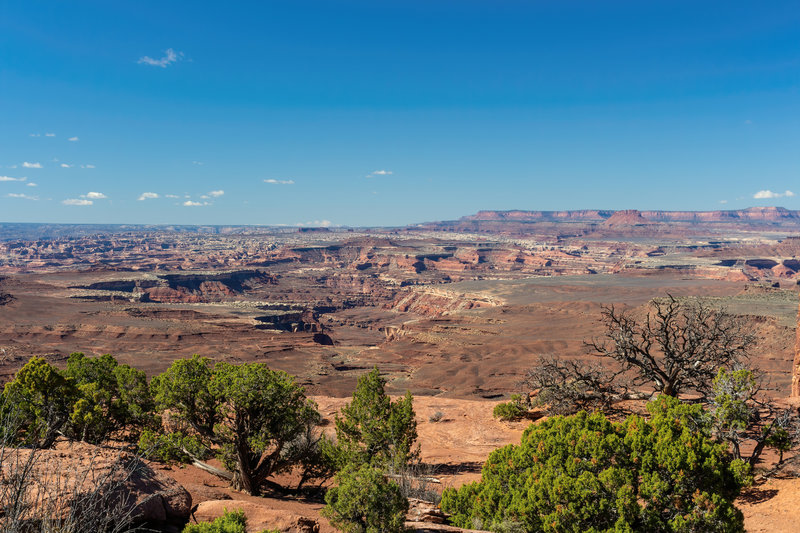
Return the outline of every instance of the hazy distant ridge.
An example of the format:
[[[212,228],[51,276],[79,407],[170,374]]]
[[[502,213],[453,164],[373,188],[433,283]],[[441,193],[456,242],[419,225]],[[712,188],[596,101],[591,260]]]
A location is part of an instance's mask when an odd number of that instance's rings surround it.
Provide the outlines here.
[[[625,210],[632,213],[637,213],[649,221],[654,222],[733,222],[742,221],[765,222],[800,221],[800,211],[787,209],[782,207],[752,207],[747,209],[737,210],[695,211],[649,211]],[[505,211],[484,210],[472,215],[462,217],[459,221],[510,221],[517,222],[564,221],[603,222],[619,211],[609,210],[534,211],[513,210]]]

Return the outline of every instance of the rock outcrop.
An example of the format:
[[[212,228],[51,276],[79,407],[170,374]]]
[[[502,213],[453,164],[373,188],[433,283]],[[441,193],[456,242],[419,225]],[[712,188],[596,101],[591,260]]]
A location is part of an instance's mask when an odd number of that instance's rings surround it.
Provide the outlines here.
[[[243,511],[247,518],[247,533],[253,533],[268,530],[277,530],[283,533],[319,533],[319,524],[317,520],[282,510],[271,509],[252,502],[240,500],[213,500],[200,503],[192,516],[198,522],[209,522],[221,516],[227,511]]]
[[[153,470],[144,462],[127,453],[82,443],[59,442],[54,449],[40,450],[6,450],[0,468],[0,478],[11,479],[23,468],[29,484],[23,498],[30,512],[26,519],[46,518],[59,519],[80,514],[80,508],[87,512],[96,512],[99,508],[113,519],[125,520],[129,518],[135,523],[152,525],[184,523],[189,517],[191,509],[191,496],[180,484],[165,475]]]

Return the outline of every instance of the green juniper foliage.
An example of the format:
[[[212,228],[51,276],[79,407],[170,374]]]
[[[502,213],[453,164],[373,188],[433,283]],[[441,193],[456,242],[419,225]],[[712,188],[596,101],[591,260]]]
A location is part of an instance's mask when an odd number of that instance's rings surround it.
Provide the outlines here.
[[[233,487],[257,496],[270,476],[286,471],[308,459],[300,454],[309,452],[308,447],[296,445],[321,420],[315,404],[306,398],[303,388],[295,382],[294,378],[283,372],[274,371],[259,363],[239,364],[217,363],[212,366],[209,360],[195,355],[191,359],[175,361],[166,372],[153,379],[152,386],[159,409],[169,410],[209,449],[214,449],[217,457],[231,473]],[[183,453],[191,453],[189,449],[183,448]]]
[[[408,391],[404,397],[393,402],[385,391],[385,380],[381,377],[378,369],[374,368],[371,372],[359,378],[358,384],[351,401],[341,411],[341,417],[337,416],[335,421],[337,441],[335,447],[330,447],[328,451],[339,470],[350,464],[369,464],[386,469],[399,470],[418,456],[418,449],[414,445],[417,438],[416,422],[413,407],[413,398]]]
[[[725,446],[711,440],[711,429],[700,405],[685,405],[665,395],[648,405],[650,421],[634,415],[621,422],[611,422],[601,413],[580,412],[568,417],[558,416],[527,429],[520,445],[509,445],[493,452],[484,466],[481,481],[444,491],[441,507],[451,515],[454,525],[467,528],[481,527],[499,531],[511,528],[526,531],[635,532],[665,531],[743,532],[743,517],[732,504],[744,482],[748,471],[741,461],[732,460]]]
[[[14,407],[20,426],[12,441],[18,444],[50,447],[59,435],[96,444],[102,443],[113,437],[135,440],[142,428],[156,426],[158,418],[153,413],[153,402],[144,372],[125,365],[121,365],[110,355],[93,358],[86,357],[82,352],[69,355],[66,370],[60,371],[39,357],[33,357],[3,389],[3,405]]]
[[[207,522],[196,524],[189,524],[184,528],[182,533],[246,533],[247,529],[247,519],[245,514],[242,510],[234,511],[228,511],[226,510],[222,516],[217,518],[211,522]],[[280,533],[276,528],[271,530],[264,530],[260,533]]]
[[[17,445],[33,446],[46,448],[52,446],[58,436],[69,422],[73,404],[78,397],[78,392],[73,380],[68,378],[42,358],[34,357],[18,371],[13,380],[4,386],[2,404],[5,410],[14,408],[15,429],[13,435],[5,435],[10,443]],[[2,420],[7,418],[3,412]]]
[[[407,499],[403,497],[397,484],[387,480],[382,472],[369,464],[351,465],[347,466],[335,476],[336,486],[328,490],[325,497],[326,505],[322,514],[328,518],[333,526],[347,533],[399,533],[405,531],[404,520],[408,505]]]
[[[75,384],[79,395],[70,414],[69,436],[99,445],[113,435],[119,435],[125,429],[127,439],[135,441],[142,429],[156,425],[158,419],[153,415],[154,403],[144,372],[126,365],[121,365],[109,354],[94,358],[86,357],[82,352],[70,354],[63,374]]]

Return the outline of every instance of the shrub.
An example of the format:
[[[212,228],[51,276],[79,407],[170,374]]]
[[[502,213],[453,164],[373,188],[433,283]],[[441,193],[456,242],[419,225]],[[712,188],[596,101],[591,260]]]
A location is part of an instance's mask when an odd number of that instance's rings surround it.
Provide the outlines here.
[[[441,411],[437,411],[435,412],[429,416],[429,422],[435,423],[443,420],[445,414]]]
[[[15,404],[26,425],[15,437],[18,444],[50,447],[58,434],[74,439],[99,444],[114,436],[135,440],[142,428],[154,424],[153,403],[144,372],[119,363],[110,354],[88,359],[83,353],[74,353],[69,356],[66,369],[62,372],[39,357],[33,357],[6,386],[3,393],[7,405]]]
[[[610,422],[602,413],[581,412],[569,417],[558,416],[526,429],[520,445],[510,445],[494,451],[484,465],[481,481],[444,491],[441,508],[451,514],[454,525],[471,529],[477,524],[495,531],[514,529],[529,531],[674,531],[743,532],[743,517],[732,504],[744,481],[742,463],[732,460],[724,446],[713,441],[701,407],[684,405],[674,398],[663,396],[649,405],[650,421],[634,415],[619,423]]]
[[[184,528],[182,533],[246,533],[247,529],[247,519],[244,511],[228,511],[226,510],[222,516],[217,518],[213,521],[196,524],[189,524]],[[279,529],[270,529],[259,532],[262,533],[280,533]]]
[[[396,533],[405,531],[404,522],[405,513],[408,508],[408,502],[396,484],[387,480],[382,472],[367,463],[360,465],[348,465],[335,476],[336,486],[328,490],[325,497],[326,505],[321,513],[330,520],[333,526],[347,533]]]
[[[137,446],[139,453],[151,460],[166,463],[178,462],[183,463],[189,462],[195,457],[202,460],[210,455],[210,450],[204,446],[200,439],[194,436],[188,436],[180,432],[160,433],[146,428],[140,435]]]
[[[505,421],[517,420],[517,419],[521,418],[525,411],[518,406],[515,402],[504,402],[496,405],[493,410],[493,417]]]
[[[65,377],[54,367],[42,358],[34,356],[18,371],[13,380],[5,385],[0,403],[2,410],[0,414],[3,420],[8,419],[8,410],[14,408],[14,418],[17,423],[12,430],[4,425],[3,433],[8,444],[42,447],[46,448],[51,446],[64,427],[68,424],[71,410],[78,393],[72,380]]]
[[[247,520],[244,512],[240,510],[238,511],[228,511],[226,510],[224,514],[213,521],[196,524],[189,524],[183,529],[183,533],[246,533]]]
[[[72,438],[98,444],[106,440],[112,435],[123,436],[129,440],[135,441],[142,429],[155,423],[153,399],[144,372],[126,365],[120,365],[113,356],[107,354],[94,358],[86,357],[83,353],[77,352],[69,356],[63,375],[72,381],[77,388],[78,397],[73,406],[66,433]]]
[[[710,415],[715,436],[730,444],[734,457],[746,460],[751,467],[756,465],[766,447],[775,448],[779,453],[779,466],[783,464],[784,452],[791,450],[800,440],[800,419],[792,409],[778,409],[769,398],[763,394],[764,388],[759,375],[751,369],[741,367],[730,370],[722,367],[713,381],[710,399]],[[749,450],[749,457],[743,453],[743,449]]]
[[[527,412],[530,406],[530,402],[526,396],[524,401],[522,395],[518,394],[512,394],[510,402],[501,403],[495,406],[493,410],[493,417],[505,421],[517,420],[523,417]]]

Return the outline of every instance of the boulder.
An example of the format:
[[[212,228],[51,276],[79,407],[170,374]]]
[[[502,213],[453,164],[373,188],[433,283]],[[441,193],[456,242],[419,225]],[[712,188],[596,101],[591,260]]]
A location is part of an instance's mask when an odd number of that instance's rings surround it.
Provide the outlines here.
[[[283,510],[272,509],[260,504],[242,500],[215,500],[200,503],[192,515],[196,522],[209,522],[221,516],[227,511],[235,511],[240,510],[244,512],[247,518],[247,533],[254,533],[269,529],[276,529],[285,533],[319,533],[319,524],[317,520],[299,515]]]
[[[436,504],[426,501],[413,498],[409,498],[409,509],[406,515],[407,520],[411,522],[419,522],[439,524],[445,524],[447,516],[440,510]]]
[[[0,465],[0,476],[8,479],[27,465],[25,475],[31,481],[24,495],[30,506],[30,519],[43,517],[59,519],[76,514],[75,505],[81,505],[88,509],[101,508],[104,513],[118,516],[121,520],[129,518],[135,523],[160,524],[185,522],[191,511],[191,496],[180,484],[165,475],[155,471],[143,461],[126,452],[91,445],[86,443],[61,441],[52,449],[31,451],[27,449],[7,450]]]

